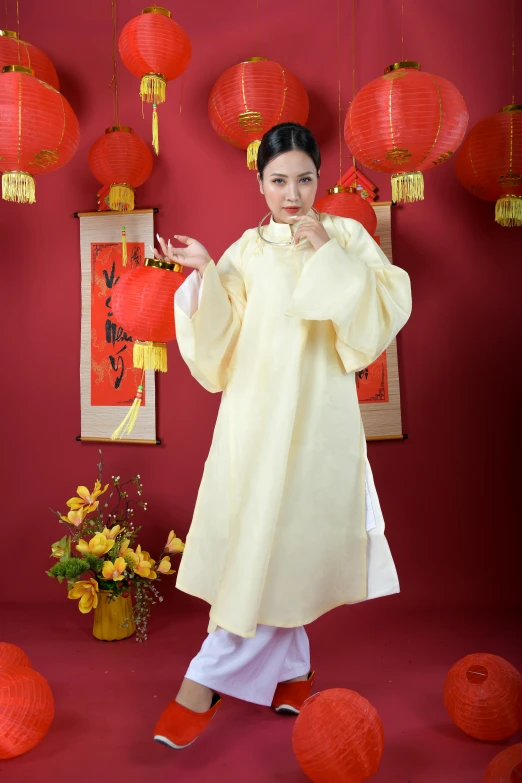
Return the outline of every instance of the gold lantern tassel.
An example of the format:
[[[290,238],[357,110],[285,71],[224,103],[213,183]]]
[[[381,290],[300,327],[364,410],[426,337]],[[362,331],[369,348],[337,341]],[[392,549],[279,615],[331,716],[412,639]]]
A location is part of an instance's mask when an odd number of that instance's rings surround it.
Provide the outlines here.
[[[166,99],[166,80],[161,74],[149,73],[142,76],[140,87],[140,95],[143,101],[150,103],[163,103]]]
[[[392,175],[391,181],[392,187],[392,201],[397,202],[401,201],[408,202],[420,201],[424,199],[424,181],[422,172],[417,171],[405,172]]]
[[[35,182],[32,176],[26,172],[16,171],[5,171],[2,176],[2,197],[4,200],[22,203],[35,203]]]
[[[133,429],[137,419],[143,396],[143,386],[141,382],[138,388],[135,398],[125,418],[111,436],[111,440],[115,440],[122,437],[125,434],[129,434]]]
[[[125,266],[127,265],[128,256],[127,251],[126,226],[122,226],[121,234],[122,238],[122,265]]]
[[[134,208],[134,191],[131,185],[124,183],[119,183],[115,184],[111,184],[109,196],[109,208],[114,211],[125,212],[132,211]]]
[[[247,165],[250,170],[257,170],[257,160],[258,152],[261,142],[258,140],[252,142],[248,145],[247,152]]]
[[[152,123],[152,145],[157,156],[159,153],[159,131],[158,118],[157,107],[156,103],[153,104]]]
[[[495,218],[496,222],[505,227],[511,227],[522,226],[522,196],[514,195],[506,195],[497,200],[495,210]]]
[[[156,371],[167,372],[167,349],[165,343],[156,343],[148,341],[135,341],[133,348],[133,363],[134,367],[146,370],[152,370]]]

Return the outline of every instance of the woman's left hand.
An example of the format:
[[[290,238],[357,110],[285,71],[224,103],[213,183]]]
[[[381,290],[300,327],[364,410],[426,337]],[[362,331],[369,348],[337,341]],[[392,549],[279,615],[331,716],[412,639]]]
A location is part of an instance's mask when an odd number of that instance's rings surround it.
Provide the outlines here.
[[[301,238],[307,238],[317,252],[324,244],[331,241],[323,225],[315,217],[308,215],[292,217],[298,227],[294,235],[294,243],[297,244]]]

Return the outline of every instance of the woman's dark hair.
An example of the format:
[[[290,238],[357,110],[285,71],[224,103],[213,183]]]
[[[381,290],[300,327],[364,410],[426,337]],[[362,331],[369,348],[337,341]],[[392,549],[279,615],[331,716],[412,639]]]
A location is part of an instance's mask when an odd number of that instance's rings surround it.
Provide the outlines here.
[[[264,170],[268,163],[276,157],[291,150],[299,150],[307,154],[313,161],[318,173],[321,165],[321,155],[316,139],[309,129],[297,123],[287,122],[276,125],[264,134],[258,151],[257,164],[259,173],[262,180]]]

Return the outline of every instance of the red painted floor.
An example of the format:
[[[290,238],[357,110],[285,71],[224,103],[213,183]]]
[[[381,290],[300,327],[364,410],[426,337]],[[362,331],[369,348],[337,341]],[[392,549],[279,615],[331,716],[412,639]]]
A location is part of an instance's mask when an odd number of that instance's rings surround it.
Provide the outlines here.
[[[205,634],[206,614],[194,603],[174,613],[172,604],[157,606],[148,641],[141,645],[132,640],[110,643],[99,642],[90,635],[91,616],[81,616],[72,602],[62,604],[0,607],[0,639],[18,644],[29,654],[34,667],[46,676],[55,694],[56,716],[48,735],[39,746],[22,757],[0,763],[0,783],[90,783],[101,780],[147,783],[154,781],[198,783],[307,783],[293,756],[291,741],[293,719],[273,714],[267,709],[228,699],[205,734],[189,749],[177,753],[153,742],[152,733],[158,713],[173,696],[191,656],[196,653]],[[386,742],[384,757],[374,783],[481,783],[488,762],[503,748],[522,739],[520,734],[503,743],[482,743],[468,738],[450,722],[441,696],[446,672],[457,659],[471,652],[490,652],[503,656],[522,669],[518,616],[472,611],[456,614],[446,610],[416,612],[401,610],[400,599],[391,598],[336,610],[308,627],[316,670],[316,691],[340,686],[359,691],[376,706],[384,723]]]

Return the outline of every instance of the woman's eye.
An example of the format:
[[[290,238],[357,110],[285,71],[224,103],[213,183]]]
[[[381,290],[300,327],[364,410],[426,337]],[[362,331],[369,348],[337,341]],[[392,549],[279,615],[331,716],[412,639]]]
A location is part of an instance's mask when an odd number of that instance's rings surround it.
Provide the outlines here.
[[[301,182],[310,182],[312,181],[310,177],[309,177],[302,178]]]
[[[283,180],[281,179],[276,179],[272,181],[274,185],[275,184],[279,184],[283,182]]]

